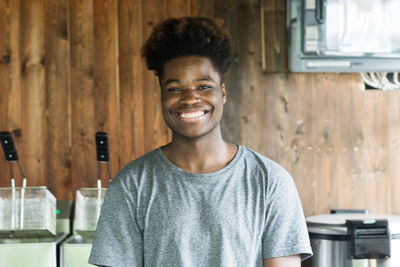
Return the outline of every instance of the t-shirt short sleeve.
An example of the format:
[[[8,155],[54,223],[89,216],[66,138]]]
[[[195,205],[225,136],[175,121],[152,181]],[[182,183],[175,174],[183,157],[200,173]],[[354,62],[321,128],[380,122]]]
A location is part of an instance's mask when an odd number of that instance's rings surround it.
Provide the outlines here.
[[[311,256],[312,252],[309,242],[309,238],[301,203],[293,180],[289,173],[277,164],[269,171],[268,178],[267,196],[266,199],[266,218],[265,227],[262,240],[262,254],[264,259],[269,258],[287,256],[299,254],[303,260]]]
[[[91,253],[88,263],[100,266],[129,266],[134,267],[139,266],[143,266],[142,241],[142,234],[136,221],[136,206],[134,200],[135,194],[134,190],[130,190],[124,184],[120,182],[117,175],[110,184],[104,201],[98,223]]]

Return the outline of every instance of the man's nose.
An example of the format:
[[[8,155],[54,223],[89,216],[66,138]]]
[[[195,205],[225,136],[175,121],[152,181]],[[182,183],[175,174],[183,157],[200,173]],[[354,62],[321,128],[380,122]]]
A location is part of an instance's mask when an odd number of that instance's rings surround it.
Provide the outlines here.
[[[185,88],[182,97],[181,102],[186,104],[188,105],[192,105],[196,104],[200,102],[200,96],[197,90],[192,88],[187,88],[186,90]]]

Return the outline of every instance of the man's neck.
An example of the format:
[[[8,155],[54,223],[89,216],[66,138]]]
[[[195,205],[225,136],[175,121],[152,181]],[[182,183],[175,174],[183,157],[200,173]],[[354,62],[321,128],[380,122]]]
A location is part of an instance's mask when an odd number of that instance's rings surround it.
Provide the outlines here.
[[[219,132],[216,136],[211,136],[203,137],[193,140],[174,135],[173,136],[172,142],[162,148],[163,152],[168,159],[183,170],[194,173],[207,173],[219,170],[227,165],[234,157],[237,151],[237,147],[231,143],[225,142]]]

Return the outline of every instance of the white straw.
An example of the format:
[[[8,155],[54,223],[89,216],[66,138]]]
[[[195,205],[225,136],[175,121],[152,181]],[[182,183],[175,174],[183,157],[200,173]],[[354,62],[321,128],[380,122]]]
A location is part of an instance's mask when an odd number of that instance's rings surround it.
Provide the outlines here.
[[[11,206],[12,204],[11,225],[11,229],[15,229],[15,216],[16,218],[15,209],[15,201],[16,201],[15,197],[16,193],[15,182],[14,178],[11,178],[12,195],[12,201]]]
[[[20,215],[20,229],[23,229],[24,225],[24,195],[27,182],[25,177],[24,176],[21,191],[21,203],[20,208],[21,206]]]
[[[98,219],[100,214],[101,204],[101,198],[102,184],[100,179],[98,179],[97,182],[97,204],[96,202],[97,209],[96,218]]]

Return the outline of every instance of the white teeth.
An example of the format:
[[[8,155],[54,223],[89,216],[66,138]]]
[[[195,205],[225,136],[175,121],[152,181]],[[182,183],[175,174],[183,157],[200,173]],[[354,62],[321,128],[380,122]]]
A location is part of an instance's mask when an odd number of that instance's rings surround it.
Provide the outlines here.
[[[186,113],[182,113],[178,114],[181,116],[179,117],[186,118],[194,118],[199,117],[203,115],[204,115],[205,112],[203,111],[197,111],[195,112]]]

